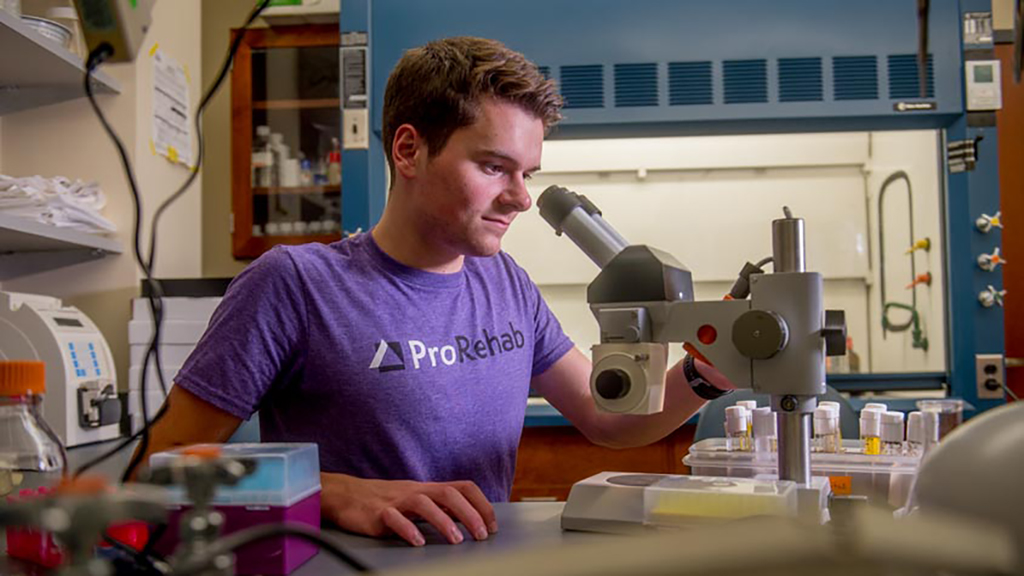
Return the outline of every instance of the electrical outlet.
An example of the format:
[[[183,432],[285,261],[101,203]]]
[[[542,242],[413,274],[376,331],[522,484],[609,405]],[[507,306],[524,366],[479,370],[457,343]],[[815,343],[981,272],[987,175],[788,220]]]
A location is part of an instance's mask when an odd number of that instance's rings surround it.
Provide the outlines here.
[[[343,110],[343,145],[345,150],[369,149],[370,138],[369,129],[369,121],[368,110],[364,109],[357,109],[353,110]]]
[[[977,354],[976,359],[976,370],[977,398],[982,399],[1002,399],[1004,395],[1005,374],[1004,367],[1004,356],[999,354]]]

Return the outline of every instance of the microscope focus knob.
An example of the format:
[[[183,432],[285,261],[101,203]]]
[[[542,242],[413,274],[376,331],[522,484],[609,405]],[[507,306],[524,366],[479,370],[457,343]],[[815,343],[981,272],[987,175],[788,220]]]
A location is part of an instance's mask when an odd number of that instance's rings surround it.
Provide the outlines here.
[[[751,310],[738,317],[733,325],[732,336],[733,344],[742,355],[752,359],[768,359],[772,357],[784,348],[788,342],[788,328],[784,320],[778,315],[773,312],[761,310]]]
[[[826,348],[826,356],[842,356],[846,354],[847,348],[847,329],[845,321],[845,312],[842,310],[825,310],[825,317],[824,326],[822,330],[822,336],[825,340]]]

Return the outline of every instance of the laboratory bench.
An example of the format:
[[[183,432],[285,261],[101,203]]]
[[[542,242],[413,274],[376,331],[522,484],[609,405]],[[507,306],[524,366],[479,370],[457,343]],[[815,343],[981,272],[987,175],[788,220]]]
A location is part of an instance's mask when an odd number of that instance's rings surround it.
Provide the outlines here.
[[[484,541],[473,541],[463,529],[466,538],[461,544],[451,545],[439,534],[428,527],[422,527],[427,543],[424,547],[413,547],[397,539],[377,539],[359,536],[332,529],[323,529],[341,543],[345,551],[375,571],[415,567],[421,564],[443,561],[467,560],[542,547],[621,540],[622,536],[577,532],[563,532],[560,527],[560,518],[564,503],[525,502],[521,503],[496,503],[494,507],[500,531]],[[318,554],[294,572],[292,576],[312,576],[355,573],[352,569],[322,549]]]

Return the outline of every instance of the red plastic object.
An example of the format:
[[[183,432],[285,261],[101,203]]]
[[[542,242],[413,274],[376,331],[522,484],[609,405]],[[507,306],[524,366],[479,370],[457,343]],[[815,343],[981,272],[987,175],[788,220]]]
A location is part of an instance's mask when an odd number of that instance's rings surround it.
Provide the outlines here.
[[[7,544],[7,556],[52,569],[62,564],[65,558],[65,553],[63,549],[54,539],[51,533],[33,529],[13,527],[9,527],[6,532]],[[43,487],[36,490],[25,489],[20,491],[17,497],[8,497],[8,502],[31,499],[37,496],[43,496],[52,493],[51,489]]]
[[[147,524],[140,522],[130,522],[122,524],[113,525],[108,528],[107,534],[110,538],[130,547],[136,551],[141,551],[147,544],[149,537],[149,530]],[[105,548],[112,547],[107,541],[101,541],[100,547]]]
[[[704,324],[698,330],[697,335],[700,342],[705,345],[712,345],[717,339],[717,331],[712,325]]]

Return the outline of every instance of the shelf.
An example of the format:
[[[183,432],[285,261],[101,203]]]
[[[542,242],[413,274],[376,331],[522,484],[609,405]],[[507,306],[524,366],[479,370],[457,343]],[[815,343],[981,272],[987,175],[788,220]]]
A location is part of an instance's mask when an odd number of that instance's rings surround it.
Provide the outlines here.
[[[84,97],[83,80],[85,69],[79,58],[55,42],[43,37],[31,29],[20,20],[0,9],[0,68],[0,116],[20,111]],[[120,93],[120,86],[108,75],[99,70],[94,76],[94,88],[97,93]]]
[[[263,187],[252,188],[252,192],[254,196],[284,195],[332,194],[340,194],[341,190],[340,185],[326,186],[290,187],[267,188]]]
[[[0,213],[0,281],[16,277],[101,258],[111,254],[120,254],[123,250],[116,240],[87,233],[54,227],[26,219]]]
[[[341,105],[341,101],[338,97],[331,99],[291,100],[277,100],[253,101],[253,108],[259,110],[305,109],[337,109],[340,113]]]

